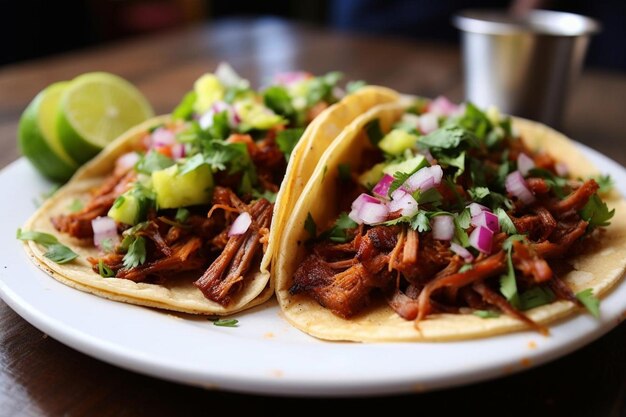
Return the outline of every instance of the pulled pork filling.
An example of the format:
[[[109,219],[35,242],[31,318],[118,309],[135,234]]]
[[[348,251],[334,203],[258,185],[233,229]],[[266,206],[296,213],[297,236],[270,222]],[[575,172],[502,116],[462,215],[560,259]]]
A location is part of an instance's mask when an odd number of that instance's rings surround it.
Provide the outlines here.
[[[362,194],[349,206],[339,207],[346,211],[319,236],[314,236],[307,242],[308,254],[294,274],[290,293],[309,296],[336,315],[348,319],[366,311],[375,299],[384,300],[402,319],[419,321],[438,313],[474,313],[481,317],[494,317],[500,314],[510,315],[544,334],[546,329],[529,318],[523,311],[560,299],[568,300],[582,306],[581,302],[559,276],[567,267],[566,258],[579,253],[585,241],[596,236],[595,228],[606,225],[613,214],[599,198],[597,181],[567,178],[556,173],[564,170],[547,154],[533,152],[509,131],[503,131],[497,141],[487,142],[489,132],[506,125],[484,119],[483,138],[466,123],[467,112],[461,115],[446,117],[449,124],[428,134],[407,126],[416,116],[404,118],[391,133],[380,140],[381,159],[396,161],[385,152],[385,140],[403,129],[406,134],[415,136],[411,146],[400,158],[414,163],[407,173],[388,171],[375,177],[376,185],[366,183],[363,178],[371,179],[373,169],[360,175],[340,176],[340,189],[343,195],[350,189],[372,190]],[[455,130],[456,138],[464,134],[467,142],[457,141],[455,149],[446,131]]]

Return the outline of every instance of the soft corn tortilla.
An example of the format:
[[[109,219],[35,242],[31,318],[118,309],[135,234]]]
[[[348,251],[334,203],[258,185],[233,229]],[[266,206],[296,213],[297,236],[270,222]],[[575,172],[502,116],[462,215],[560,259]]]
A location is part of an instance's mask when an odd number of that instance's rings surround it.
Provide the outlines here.
[[[291,156],[284,181],[287,187],[283,187],[277,196],[268,246],[259,270],[251,272],[244,281],[244,286],[226,307],[205,298],[199,289],[192,284],[197,277],[183,276],[157,284],[133,282],[125,279],[103,278],[92,270],[88,257],[98,257],[99,251],[88,241],[80,240],[58,232],[51,223],[50,218],[66,212],[73,200],[88,201],[91,190],[98,187],[112,171],[118,157],[133,149],[133,145],[140,140],[147,130],[170,120],[168,116],[154,118],[132,129],[113,142],[95,158],[79,170],[68,183],[43,204],[24,226],[24,230],[34,230],[54,235],[64,244],[80,255],[75,261],[60,266],[44,256],[45,248],[33,242],[24,242],[25,249],[34,262],[42,269],[64,284],[105,298],[128,303],[194,314],[224,315],[234,313],[263,303],[272,296],[274,287],[270,272],[270,266],[276,241],[291,206],[286,202],[299,196],[304,184],[292,178],[297,175],[309,176],[323,151],[337,135],[354,119],[373,106],[400,99],[396,92],[382,87],[365,87],[335,104],[318,116],[309,126]]]
[[[286,319],[297,328],[311,335],[322,339],[366,342],[417,341],[439,341],[478,338],[525,329],[525,324],[505,315],[487,320],[470,314],[441,314],[430,316],[416,327],[414,321],[403,320],[383,301],[350,320],[339,318],[307,295],[289,295],[294,273],[306,255],[304,242],[309,237],[303,226],[308,213],[312,215],[318,225],[327,225],[338,216],[338,165],[346,163],[356,166],[362,151],[371,146],[363,130],[366,123],[378,117],[384,131],[400,118],[405,109],[403,104],[380,105],[370,110],[350,124],[324,154],[285,226],[276,256],[276,294]],[[626,264],[626,203],[616,193],[607,198],[607,204],[617,212],[598,245],[591,245],[588,252],[569,261],[575,269],[563,278],[575,293],[591,287],[595,295],[602,296],[621,280]],[[573,175],[585,176],[597,174],[597,170],[565,136],[543,125],[526,120],[515,118],[514,125],[531,149],[542,149],[568,165]],[[525,312],[535,321],[544,325],[574,313],[579,310],[572,302],[557,301]]]

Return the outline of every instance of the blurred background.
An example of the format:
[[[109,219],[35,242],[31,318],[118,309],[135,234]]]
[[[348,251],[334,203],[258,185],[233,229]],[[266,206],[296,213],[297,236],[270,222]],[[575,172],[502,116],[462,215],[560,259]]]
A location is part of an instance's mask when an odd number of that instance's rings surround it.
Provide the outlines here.
[[[28,0],[14,1],[2,0],[0,12],[11,19],[0,27],[3,36],[0,57],[0,66],[58,53],[114,42],[120,40],[204,23],[209,25],[219,19],[243,17],[273,16],[342,31],[454,43],[458,43],[458,33],[450,23],[450,17],[461,8],[480,7],[542,8],[580,13],[598,19],[603,25],[603,31],[593,38],[586,59],[586,66],[622,72],[626,70],[626,0],[436,0],[309,0],[305,1],[273,0],[256,1],[232,0]]]

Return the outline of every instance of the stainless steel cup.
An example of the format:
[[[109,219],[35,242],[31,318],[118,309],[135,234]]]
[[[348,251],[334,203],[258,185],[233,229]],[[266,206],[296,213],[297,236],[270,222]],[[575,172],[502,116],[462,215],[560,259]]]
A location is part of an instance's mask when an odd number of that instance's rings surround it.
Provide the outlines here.
[[[536,120],[558,128],[563,116],[568,93],[581,68],[590,36],[600,30],[599,22],[587,17],[569,13],[540,10],[535,10],[518,19],[502,11],[486,10],[467,10],[455,16],[453,21],[456,27],[462,30],[462,43],[466,99],[484,107],[495,105],[503,112]]]

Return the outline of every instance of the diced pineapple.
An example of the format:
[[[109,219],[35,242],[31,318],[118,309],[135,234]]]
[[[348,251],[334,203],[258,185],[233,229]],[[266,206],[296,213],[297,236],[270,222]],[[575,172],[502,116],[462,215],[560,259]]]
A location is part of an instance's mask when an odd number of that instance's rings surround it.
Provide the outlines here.
[[[394,129],[382,138],[378,145],[385,152],[392,155],[400,155],[407,149],[412,148],[416,143],[418,137],[401,129]]]
[[[179,173],[179,167],[175,165],[152,173],[152,183],[156,196],[157,206],[160,208],[176,208],[210,203],[214,184],[211,168],[204,163],[192,171],[184,174]]]

